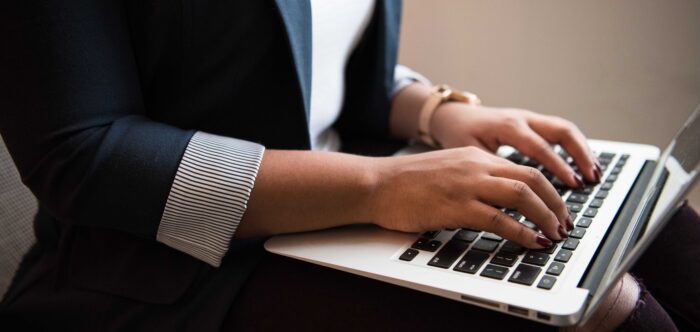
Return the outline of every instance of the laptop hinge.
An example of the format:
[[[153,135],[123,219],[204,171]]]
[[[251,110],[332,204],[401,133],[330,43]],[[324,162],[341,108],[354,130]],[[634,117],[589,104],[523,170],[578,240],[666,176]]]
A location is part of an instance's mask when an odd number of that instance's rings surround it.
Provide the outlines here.
[[[597,290],[605,273],[609,267],[610,261],[620,243],[625,232],[632,221],[633,216],[638,206],[641,201],[653,174],[656,165],[656,161],[648,160],[644,164],[639,174],[616,216],[596,252],[591,263],[584,274],[578,286],[585,289],[589,290],[589,294],[594,294]],[[650,214],[643,216],[648,219]]]

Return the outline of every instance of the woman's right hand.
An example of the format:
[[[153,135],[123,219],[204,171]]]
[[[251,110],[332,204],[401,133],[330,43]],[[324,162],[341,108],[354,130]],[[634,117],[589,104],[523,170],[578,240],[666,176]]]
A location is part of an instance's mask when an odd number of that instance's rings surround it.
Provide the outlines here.
[[[406,156],[382,158],[378,161],[379,181],[371,199],[373,223],[385,228],[409,232],[418,232],[448,228],[474,228],[494,233],[528,248],[542,248],[551,244],[550,240],[559,241],[566,237],[566,229],[572,229],[573,225],[567,207],[554,188],[537,169],[519,165],[474,147],[464,147]],[[544,236],[522,225],[494,206],[516,209],[529,220],[536,224]]]

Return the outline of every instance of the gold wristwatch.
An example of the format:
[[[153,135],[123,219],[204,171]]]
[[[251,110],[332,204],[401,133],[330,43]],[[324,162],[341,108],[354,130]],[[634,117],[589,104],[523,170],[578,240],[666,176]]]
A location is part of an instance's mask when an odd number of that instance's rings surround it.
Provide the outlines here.
[[[473,105],[477,105],[481,104],[481,101],[476,94],[454,90],[445,84],[434,86],[430,95],[423,105],[419,114],[418,133],[421,141],[430,146],[435,147],[440,147],[439,143],[432,135],[430,131],[430,126],[433,114],[440,105],[449,101],[455,101],[462,102]]]

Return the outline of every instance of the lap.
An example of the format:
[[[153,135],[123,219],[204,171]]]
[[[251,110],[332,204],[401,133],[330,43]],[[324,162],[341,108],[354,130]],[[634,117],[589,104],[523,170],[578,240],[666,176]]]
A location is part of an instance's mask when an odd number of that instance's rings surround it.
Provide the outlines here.
[[[696,212],[688,206],[682,206],[632,269],[632,273],[643,282],[656,299],[667,309],[674,318],[680,318],[684,320],[683,324],[691,324],[696,329],[700,329],[700,280],[698,276],[700,272],[700,218]]]
[[[485,329],[531,331],[544,331],[552,328],[541,324],[398,286],[267,253],[247,283],[229,312],[224,324],[224,331],[241,330],[279,330],[291,327],[301,330],[455,330]]]

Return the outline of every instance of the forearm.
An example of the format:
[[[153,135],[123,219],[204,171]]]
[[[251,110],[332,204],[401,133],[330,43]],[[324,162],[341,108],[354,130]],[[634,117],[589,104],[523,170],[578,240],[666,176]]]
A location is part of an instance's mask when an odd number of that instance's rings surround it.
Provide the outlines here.
[[[371,195],[377,181],[375,158],[330,152],[267,150],[264,155],[252,193],[248,202],[248,207],[234,236],[239,238],[305,231],[321,229],[357,223],[371,223]]]
[[[404,88],[397,93],[392,102],[392,106],[390,118],[390,130],[392,135],[398,138],[405,139],[414,139],[418,138],[418,121],[421,108],[424,103],[430,94],[430,87],[420,83],[416,82]]]

